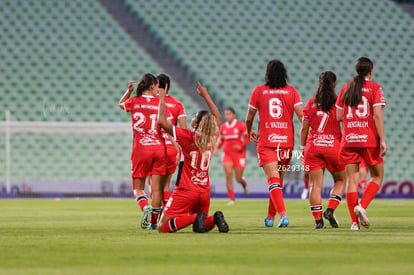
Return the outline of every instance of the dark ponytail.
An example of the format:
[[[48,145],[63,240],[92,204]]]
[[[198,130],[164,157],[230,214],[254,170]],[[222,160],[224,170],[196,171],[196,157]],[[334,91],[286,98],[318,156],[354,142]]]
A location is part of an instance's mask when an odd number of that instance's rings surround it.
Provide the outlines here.
[[[159,88],[165,89],[166,86],[168,86],[168,88],[167,92],[169,91],[171,86],[170,81],[170,79],[168,75],[164,74],[161,74],[157,76],[157,77],[159,84]]]
[[[314,103],[324,112],[328,112],[334,105],[337,97],[335,93],[335,88],[336,76],[332,71],[327,71],[320,74],[318,87],[315,93],[315,99]]]
[[[357,106],[361,103],[362,99],[362,88],[365,82],[365,77],[371,73],[373,68],[373,62],[369,59],[365,57],[360,57],[357,61],[355,66],[357,74],[351,81],[346,88],[342,98],[341,99],[346,105],[352,107]]]
[[[138,97],[142,96],[143,92],[150,89],[150,88],[153,84],[157,84],[158,82],[157,78],[153,75],[148,73],[149,74],[144,74],[139,82],[136,90],[136,94]]]

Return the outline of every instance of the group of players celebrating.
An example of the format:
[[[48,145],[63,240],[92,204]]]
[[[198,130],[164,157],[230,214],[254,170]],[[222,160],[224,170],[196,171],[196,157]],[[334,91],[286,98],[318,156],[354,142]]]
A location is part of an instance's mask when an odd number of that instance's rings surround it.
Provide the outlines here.
[[[214,150],[218,154],[218,149],[223,146],[222,162],[225,173],[230,204],[234,204],[234,196],[232,175],[234,169],[237,182],[242,184],[246,196],[249,192],[243,173],[246,162],[245,149],[248,142],[257,142],[258,161],[266,176],[270,193],[268,215],[264,221],[266,227],[273,227],[276,214],[280,216],[277,227],[288,227],[289,221],[283,198],[283,177],[290,163],[294,146],[294,135],[293,118],[294,112],[302,124],[300,135],[300,148],[305,171],[309,173],[310,187],[309,201],[316,229],[324,228],[323,217],[327,219],[332,227],[340,226],[334,213],[342,198],[347,185],[346,199],[352,222],[350,230],[360,230],[360,224],[367,229],[370,225],[366,209],[380,188],[384,175],[383,157],[387,151],[382,113],[385,102],[381,86],[371,81],[373,70],[373,62],[364,56],[356,61],[356,76],[340,90],[339,97],[335,93],[336,75],[329,71],[321,73],[315,94],[302,109],[302,102],[295,88],[287,84],[288,75],[284,64],[278,60],[271,60],[267,65],[265,83],[256,87],[250,98],[245,123],[238,121],[232,108],[225,109],[226,122],[221,125],[221,116],[205,87],[198,83],[197,91],[209,108],[196,113],[191,122],[192,131],[186,128],[184,107],[178,100],[169,94],[170,80],[164,73],[157,77],[146,73],[138,84],[135,97],[131,97],[134,81],[130,82],[128,89],[119,102],[120,108],[131,113],[134,141],[131,157],[132,167],[132,182],[135,200],[142,210],[141,227],[166,232],[173,232],[192,224],[194,233],[206,233],[216,226],[220,232],[229,232],[229,226],[220,210],[209,216],[210,197],[209,166]],[[325,167],[332,175],[335,182],[331,192],[327,208],[323,213],[321,195]],[[371,175],[371,181],[366,185],[359,203],[360,163],[365,163]],[[169,187],[171,176],[176,170],[181,155],[182,161],[174,190],[170,196]],[[150,175],[152,199],[150,206],[144,189],[146,180]],[[259,115],[259,127],[257,133],[251,128],[257,111]],[[216,150],[216,144],[220,134],[221,136]]]

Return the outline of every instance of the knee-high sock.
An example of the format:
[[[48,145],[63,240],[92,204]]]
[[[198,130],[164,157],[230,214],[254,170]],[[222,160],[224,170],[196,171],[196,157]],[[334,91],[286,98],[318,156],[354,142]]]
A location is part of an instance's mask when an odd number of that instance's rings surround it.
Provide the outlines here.
[[[354,222],[359,223],[358,216],[355,214],[354,209],[358,204],[358,192],[352,192],[346,194],[346,198],[349,212],[351,217],[352,222]]]
[[[194,223],[197,214],[191,214],[193,215],[179,217],[175,218],[172,218],[163,225],[162,230],[163,233],[167,233],[176,232],[176,231],[185,227],[193,223]]]
[[[361,199],[360,205],[365,209],[366,209],[376,195],[380,187],[379,186],[379,185],[372,181],[368,183]]]
[[[268,188],[270,193],[270,197],[275,209],[277,209],[278,212],[280,217],[284,216],[286,215],[286,211],[283,198],[282,186],[279,178],[275,177],[272,177],[268,179]]]

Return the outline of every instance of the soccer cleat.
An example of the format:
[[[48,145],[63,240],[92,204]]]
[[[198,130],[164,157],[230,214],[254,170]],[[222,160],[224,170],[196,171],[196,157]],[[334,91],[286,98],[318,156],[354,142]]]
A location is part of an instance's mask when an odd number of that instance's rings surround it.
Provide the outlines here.
[[[265,227],[273,227],[274,225],[274,220],[273,220],[266,218],[264,219]]]
[[[193,224],[193,232],[198,233],[204,233],[208,231],[206,227],[205,228],[205,224],[206,216],[207,216],[205,212],[199,212],[197,215]]]
[[[247,188],[247,184],[243,189],[245,197],[246,195],[247,197],[250,193],[250,191],[248,187]]]
[[[301,199],[304,200],[306,200],[308,196],[309,190],[310,189],[305,189],[307,188],[303,189],[303,191],[301,195]]]
[[[226,221],[225,221],[223,213],[220,211],[216,211],[214,214],[214,219],[213,217],[214,222],[217,226],[219,230],[219,232],[226,233],[229,231],[229,227]]]
[[[334,214],[334,212],[331,208],[327,208],[323,214],[324,218],[327,219],[332,227],[337,228],[339,227],[339,223]]]
[[[370,227],[370,223],[368,218],[366,214],[366,210],[362,207],[360,205],[356,205],[354,209],[355,214],[360,218],[360,223],[364,228],[368,228]]]
[[[350,230],[357,231],[355,230],[360,230],[360,225],[358,223],[354,222],[353,222],[351,226]]]
[[[319,220],[316,220],[315,223],[315,229],[321,229],[325,228],[324,224],[323,219]]]
[[[141,221],[141,228],[144,229],[148,229],[150,225],[150,219],[152,211],[152,206],[150,205],[146,205],[143,209],[143,211]]]
[[[157,224],[150,224],[149,230],[157,230],[158,229]]]
[[[234,205],[235,204],[235,200],[231,200],[226,204],[229,205]]]
[[[287,227],[288,227],[289,223],[288,217],[286,216],[282,216],[282,217],[279,222],[277,226],[278,228]]]

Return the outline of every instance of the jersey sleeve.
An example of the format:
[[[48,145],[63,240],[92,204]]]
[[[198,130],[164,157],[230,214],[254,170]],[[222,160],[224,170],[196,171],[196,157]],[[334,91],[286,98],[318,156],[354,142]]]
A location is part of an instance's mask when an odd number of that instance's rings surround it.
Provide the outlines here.
[[[173,118],[173,116],[170,110],[167,105],[165,105],[165,109],[167,118],[167,120],[172,120]]]
[[[258,101],[257,99],[258,95],[258,91],[256,87],[253,91],[251,96],[249,102],[248,106],[253,109],[257,110],[259,105],[258,106]]]
[[[177,119],[182,117],[186,117],[187,115],[185,111],[185,109],[182,103],[180,102],[177,103],[177,108],[178,112]]]
[[[123,105],[123,109],[127,112],[131,112],[133,108],[133,98],[130,98],[126,100],[122,105]]]
[[[302,104],[302,101],[299,95],[299,94],[296,89],[292,89],[294,90],[294,107],[295,107]]]
[[[183,147],[190,145],[191,145],[192,141],[192,137],[191,132],[189,129],[184,129],[174,126],[173,127],[173,135],[174,141],[175,141]]]
[[[311,109],[313,104],[313,100],[310,99],[305,106],[303,110],[303,121],[305,121],[309,122],[311,117]]]
[[[373,107],[378,106],[384,106],[386,105],[385,100],[381,86],[378,86],[378,90],[375,91],[374,96],[373,103]]]
[[[338,97],[337,98],[336,104],[335,105],[337,109],[342,110],[343,110],[344,105],[344,101],[343,103],[342,99],[345,88],[345,86],[343,86],[340,91],[340,93]]]

